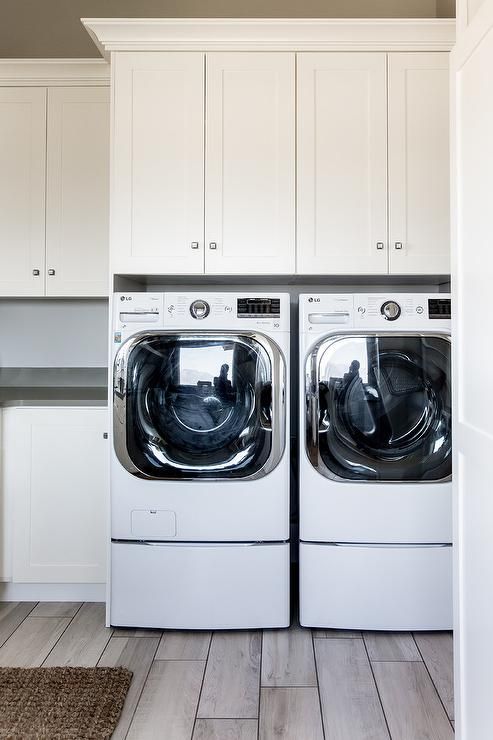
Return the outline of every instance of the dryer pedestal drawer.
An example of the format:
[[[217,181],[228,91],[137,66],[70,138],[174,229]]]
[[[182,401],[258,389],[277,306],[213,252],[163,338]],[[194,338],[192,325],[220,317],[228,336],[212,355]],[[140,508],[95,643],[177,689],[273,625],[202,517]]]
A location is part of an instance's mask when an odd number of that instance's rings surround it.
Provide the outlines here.
[[[300,621],[303,626],[343,629],[386,630],[447,630],[452,628],[452,546],[367,546],[300,543]]]
[[[113,542],[111,548],[110,621],[113,626],[177,629],[232,629],[274,627],[287,627],[289,623],[289,543],[255,544],[125,543]]]

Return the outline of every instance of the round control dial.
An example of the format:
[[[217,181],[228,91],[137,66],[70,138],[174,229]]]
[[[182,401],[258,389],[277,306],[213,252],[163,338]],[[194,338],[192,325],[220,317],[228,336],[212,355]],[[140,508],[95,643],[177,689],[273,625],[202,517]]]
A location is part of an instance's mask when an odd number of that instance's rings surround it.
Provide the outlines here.
[[[194,319],[203,319],[207,317],[210,311],[210,307],[208,303],[204,300],[199,299],[194,301],[190,306],[190,313]]]
[[[397,302],[391,300],[386,302],[382,304],[381,309],[381,313],[384,317],[386,319],[390,321],[394,321],[400,317],[401,313],[401,308]]]

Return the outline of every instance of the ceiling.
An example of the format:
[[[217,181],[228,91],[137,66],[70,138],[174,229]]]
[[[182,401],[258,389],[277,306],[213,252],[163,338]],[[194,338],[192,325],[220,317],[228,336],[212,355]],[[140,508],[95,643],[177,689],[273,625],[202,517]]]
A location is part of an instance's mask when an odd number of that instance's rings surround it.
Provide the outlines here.
[[[80,22],[81,17],[314,17],[452,17],[455,13],[455,0],[207,0],[207,4],[202,0],[0,0],[0,58],[69,58],[98,57],[99,53]]]

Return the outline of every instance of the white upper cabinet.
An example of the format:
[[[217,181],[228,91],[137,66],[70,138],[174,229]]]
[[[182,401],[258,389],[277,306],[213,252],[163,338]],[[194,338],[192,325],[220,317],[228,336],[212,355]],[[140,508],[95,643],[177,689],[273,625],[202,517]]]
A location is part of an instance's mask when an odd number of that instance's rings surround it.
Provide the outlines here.
[[[325,273],[332,274],[383,274],[387,272],[387,118],[386,53],[330,53],[302,53],[298,55],[297,96],[297,179],[298,197],[297,272],[307,274]]]
[[[109,186],[109,172],[110,94],[108,87],[60,87],[48,89],[47,156],[46,266],[46,295],[51,296],[103,296],[108,294]]]
[[[394,274],[433,274],[450,273],[450,267],[449,92],[448,53],[389,53],[389,218],[390,272]]]
[[[203,273],[204,266],[204,54],[199,52],[145,53],[114,54],[114,124],[112,197],[111,262],[113,272],[142,274]]]
[[[46,88],[0,88],[0,296],[44,296],[45,258],[45,164],[46,142]]]
[[[212,53],[207,55],[206,138],[206,169],[205,186],[206,202],[205,235],[206,246],[205,269],[207,273],[281,274],[295,272],[295,56],[291,53]]]

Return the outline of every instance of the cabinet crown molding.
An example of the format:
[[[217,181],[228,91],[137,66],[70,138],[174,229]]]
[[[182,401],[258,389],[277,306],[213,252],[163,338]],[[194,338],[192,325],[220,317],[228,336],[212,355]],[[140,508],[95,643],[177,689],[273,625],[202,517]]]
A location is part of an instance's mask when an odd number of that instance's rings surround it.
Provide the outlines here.
[[[102,59],[0,59],[0,86],[73,86],[108,86],[110,82],[110,68],[107,62]]]
[[[455,19],[298,19],[283,18],[279,19],[177,18],[82,18],[83,24],[103,56],[109,61],[113,51],[263,51],[450,51],[455,42]]]

